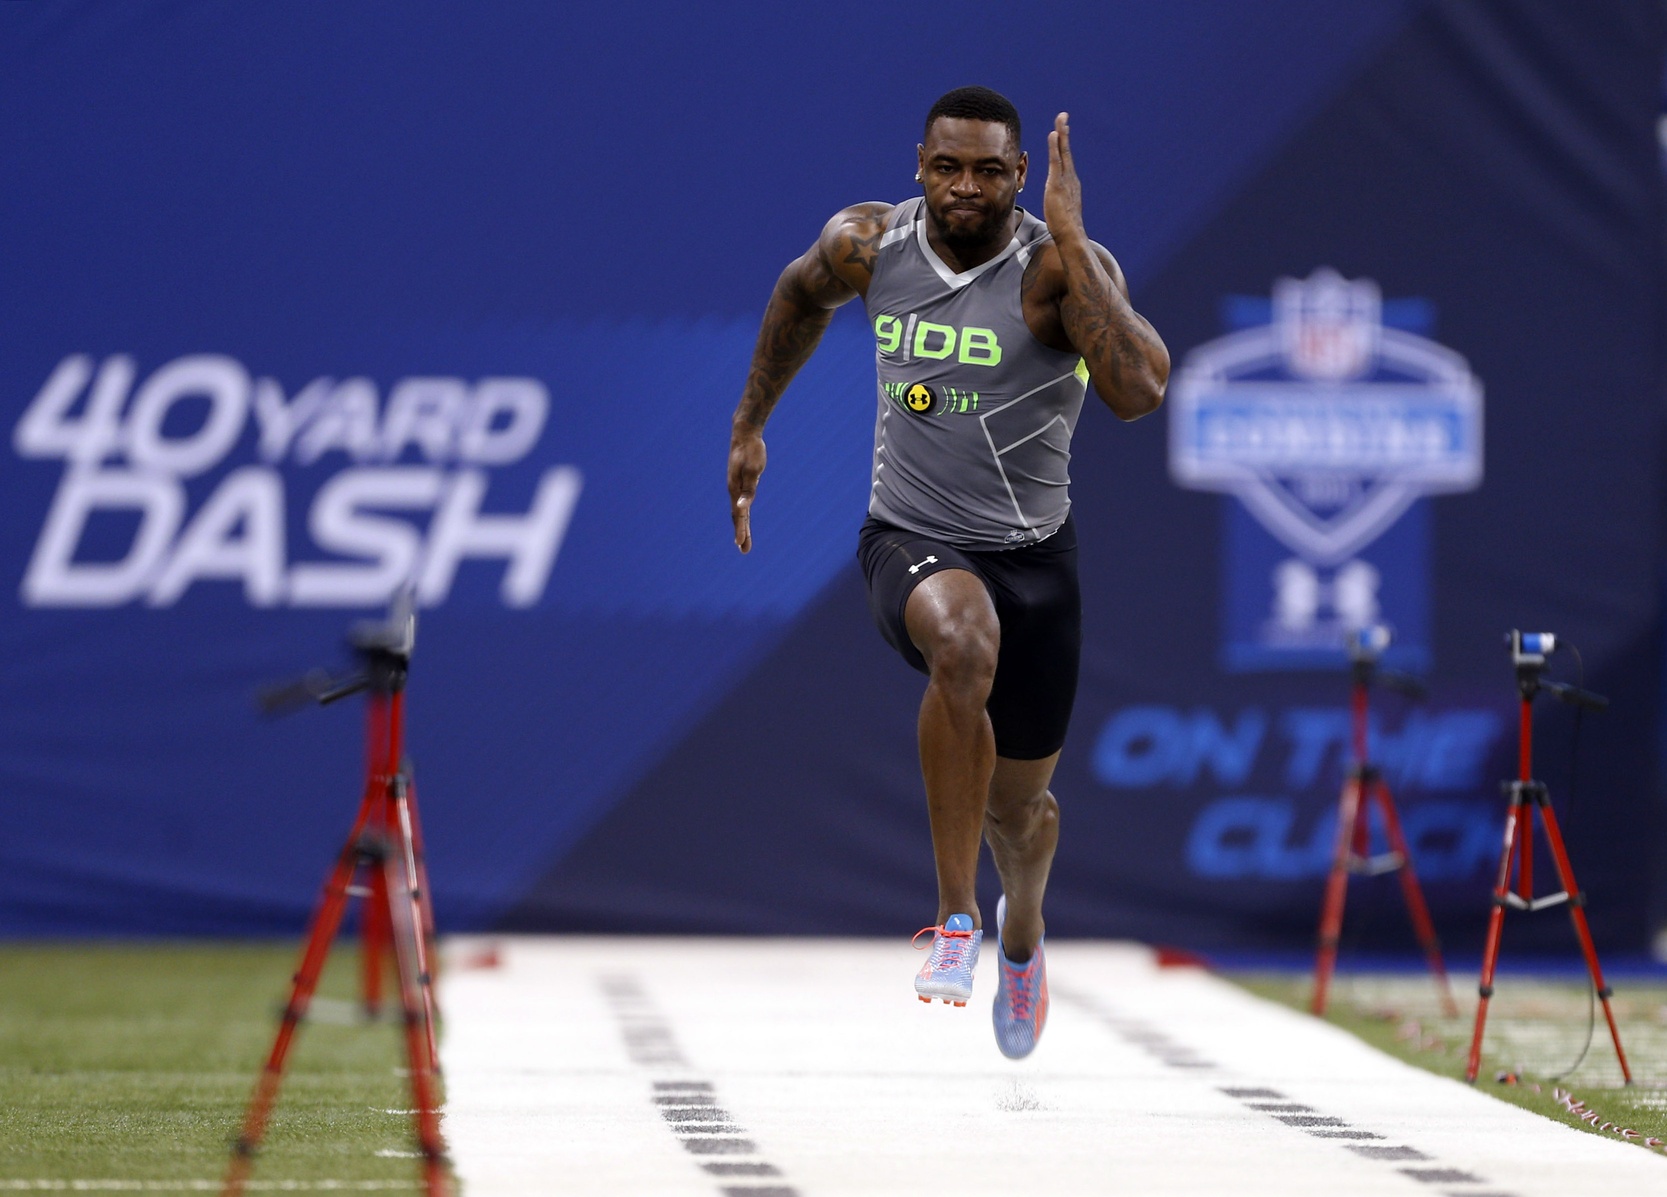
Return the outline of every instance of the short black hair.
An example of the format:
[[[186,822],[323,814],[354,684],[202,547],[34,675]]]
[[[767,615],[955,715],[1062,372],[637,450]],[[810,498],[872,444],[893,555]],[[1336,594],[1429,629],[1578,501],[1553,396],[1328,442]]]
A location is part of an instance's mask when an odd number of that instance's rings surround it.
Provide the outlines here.
[[[1010,130],[1015,148],[1020,144],[1020,119],[1017,109],[1006,97],[991,89],[980,86],[968,86],[951,90],[939,98],[928,112],[925,123],[925,133],[929,135],[933,123],[941,117],[976,120],[1002,124]]]

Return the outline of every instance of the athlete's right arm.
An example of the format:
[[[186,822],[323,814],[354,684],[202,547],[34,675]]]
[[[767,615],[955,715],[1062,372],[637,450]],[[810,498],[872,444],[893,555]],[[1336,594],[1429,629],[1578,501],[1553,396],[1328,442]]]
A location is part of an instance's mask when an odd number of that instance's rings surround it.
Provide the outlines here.
[[[750,512],[767,456],[761,431],[792,377],[815,350],[837,307],[866,292],[891,204],[865,203],[843,210],[828,222],[814,246],[787,266],[778,279],[765,312],[743,394],[733,418],[728,470],[728,483],[735,542],[741,553],[751,551]]]

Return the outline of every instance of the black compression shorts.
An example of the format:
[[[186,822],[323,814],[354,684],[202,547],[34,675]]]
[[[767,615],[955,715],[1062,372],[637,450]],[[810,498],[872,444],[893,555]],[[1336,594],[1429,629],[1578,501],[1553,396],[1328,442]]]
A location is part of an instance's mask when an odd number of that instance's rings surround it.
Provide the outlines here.
[[[857,555],[867,580],[870,609],[883,637],[917,671],[928,673],[926,661],[907,633],[903,611],[915,585],[944,569],[965,569],[984,581],[999,619],[1000,641],[997,668],[987,706],[999,756],[1027,761],[1051,756],[1063,746],[1076,691],[1081,644],[1081,605],[1078,585],[1076,532],[1071,517],[1052,535],[1039,543],[1009,550],[975,551],[953,548],[936,539],[869,517],[861,528]]]

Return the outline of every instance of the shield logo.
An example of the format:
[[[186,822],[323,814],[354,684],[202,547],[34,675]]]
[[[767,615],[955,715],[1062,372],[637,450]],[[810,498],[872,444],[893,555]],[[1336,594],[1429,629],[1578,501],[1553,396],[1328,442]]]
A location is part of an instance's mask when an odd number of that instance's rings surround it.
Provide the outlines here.
[[[1323,381],[1339,381],[1361,376],[1369,369],[1377,353],[1381,318],[1381,298],[1378,286],[1370,280],[1347,281],[1333,270],[1320,268],[1306,280],[1279,279],[1273,290],[1274,324],[1290,370],[1297,377]]]
[[[1234,494],[1266,529],[1298,556],[1316,567],[1337,567],[1380,536],[1422,495],[1467,490],[1480,484],[1482,469],[1482,388],[1461,356],[1427,338],[1383,325],[1381,291],[1372,280],[1349,280],[1324,267],[1305,279],[1281,278],[1273,287],[1270,324],[1241,330],[1200,346],[1187,355],[1170,388],[1170,473],[1181,486]]]

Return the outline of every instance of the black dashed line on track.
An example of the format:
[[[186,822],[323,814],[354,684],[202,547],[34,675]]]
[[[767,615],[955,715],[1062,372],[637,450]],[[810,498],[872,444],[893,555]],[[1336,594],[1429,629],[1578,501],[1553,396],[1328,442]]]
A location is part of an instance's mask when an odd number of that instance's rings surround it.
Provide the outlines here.
[[[1333,1127],[1348,1127],[1346,1121],[1340,1118],[1322,1115],[1281,1114],[1275,1116],[1277,1120],[1287,1125],[1300,1128]]]
[[[1386,1139],[1382,1134],[1350,1126],[1345,1119],[1326,1115],[1305,1104],[1293,1101],[1282,1091],[1264,1086],[1219,1086],[1218,1091],[1313,1137],[1339,1140],[1339,1145],[1367,1159],[1389,1162],[1432,1162],[1432,1157],[1408,1145],[1362,1142]],[[1107,1009],[1082,995],[1056,988],[1052,996],[1085,1011],[1120,1038],[1171,1067],[1210,1070],[1219,1067],[1158,1028]],[[1458,1169],[1436,1167],[1427,1169],[1400,1169],[1411,1178],[1431,1183],[1486,1183],[1480,1178]],[[1473,1193],[1461,1197],[1513,1197],[1504,1193],[1487,1194]]]
[[[1360,1140],[1384,1140],[1385,1135],[1352,1127],[1342,1118],[1324,1115],[1310,1106],[1285,1099],[1279,1091],[1259,1087],[1221,1086],[1219,1091],[1242,1102],[1250,1109],[1267,1114],[1278,1121],[1318,1138],[1345,1140],[1340,1145],[1367,1159],[1398,1162],[1429,1161],[1433,1158],[1407,1145],[1364,1143]],[[1460,1169],[1434,1167],[1430,1168],[1401,1168],[1401,1172],[1411,1178],[1426,1183],[1484,1183],[1481,1178]],[[1475,1193],[1452,1197],[1513,1197],[1504,1193],[1485,1194]]]
[[[718,1099],[714,1083],[705,1080],[663,1077],[652,1081],[650,1101],[684,1149],[692,1156],[756,1156],[759,1148]],[[668,1023],[634,976],[611,974],[598,980],[618,1024],[631,1061],[647,1069],[692,1070]],[[781,1177],[781,1169],[764,1159],[701,1160],[699,1165],[709,1176],[726,1178]],[[797,1189],[782,1184],[728,1184],[718,1187],[722,1197],[801,1197]]]
[[[683,1147],[692,1154],[701,1155],[726,1155],[753,1154],[757,1152],[756,1144],[751,1140],[743,1138],[725,1137],[704,1138],[698,1137],[680,1137]]]
[[[722,1125],[732,1122],[732,1118],[728,1111],[714,1106],[683,1107],[674,1106],[660,1109],[661,1115],[667,1122],[675,1124],[698,1124],[693,1128],[698,1130],[699,1124]]]
[[[1403,1145],[1389,1145],[1383,1146],[1359,1144],[1346,1144],[1347,1149],[1368,1158],[1389,1161],[1430,1161],[1432,1157],[1412,1147]]]
[[[1427,1184],[1456,1183],[1472,1184],[1481,1183],[1481,1178],[1464,1170],[1452,1168],[1402,1168],[1401,1173],[1413,1179]]]
[[[1168,1067],[1185,1070],[1216,1071],[1219,1066],[1185,1045],[1177,1042],[1164,1031],[1145,1022],[1106,1010],[1093,1000],[1071,991],[1062,991],[1056,985],[1052,991],[1052,998],[1076,1006],[1093,1017],[1118,1037]],[[1277,1093],[1265,1091],[1267,1096],[1278,1097]]]
[[[1315,1138],[1335,1139],[1345,1148],[1365,1158],[1390,1162],[1428,1162],[1433,1158],[1411,1146],[1361,1141],[1386,1139],[1384,1135],[1350,1126],[1345,1119],[1324,1114],[1311,1106],[1293,1100],[1279,1090],[1263,1086],[1218,1086],[1221,1093]],[[1219,1067],[1155,1026],[1107,1009],[1083,995],[1061,990],[1055,985],[1052,997],[1085,1011],[1114,1034],[1169,1067],[1181,1069],[1213,1070]],[[1458,1168],[1400,1168],[1401,1173],[1424,1183],[1486,1183],[1481,1178]],[[1515,1197],[1505,1192],[1446,1193],[1443,1197]]]
[[[1372,1132],[1356,1130],[1341,1130],[1337,1131],[1319,1131],[1309,1132],[1314,1138],[1357,1141],[1366,1140],[1383,1140],[1385,1136]]]

